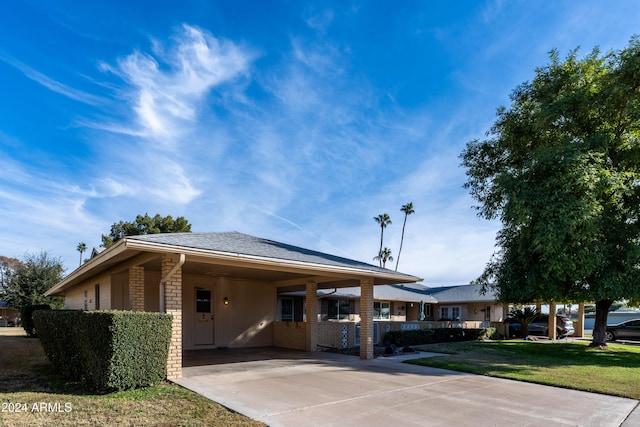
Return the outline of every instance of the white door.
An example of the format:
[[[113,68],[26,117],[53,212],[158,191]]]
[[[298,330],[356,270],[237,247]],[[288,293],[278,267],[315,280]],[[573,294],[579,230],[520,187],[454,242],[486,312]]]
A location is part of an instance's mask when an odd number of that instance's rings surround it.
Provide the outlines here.
[[[214,317],[212,301],[212,290],[204,288],[195,288],[195,311],[194,334],[194,345],[214,345]]]

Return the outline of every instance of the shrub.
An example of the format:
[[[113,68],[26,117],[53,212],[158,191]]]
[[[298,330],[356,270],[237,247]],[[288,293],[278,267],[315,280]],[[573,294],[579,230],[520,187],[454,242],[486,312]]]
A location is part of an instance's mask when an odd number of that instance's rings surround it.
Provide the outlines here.
[[[36,337],[37,335],[33,320],[33,312],[37,310],[51,310],[50,306],[46,304],[31,304],[21,307],[21,315],[22,325],[28,336],[32,337]]]
[[[157,384],[165,378],[169,345],[171,337],[171,328],[172,316],[164,313],[127,312],[123,311],[88,311],[54,310],[35,312],[34,320],[47,357],[62,374],[71,379],[84,381],[87,386],[96,390],[121,390]]]
[[[423,330],[392,331],[388,332],[385,337],[385,343],[389,343],[400,347],[409,346],[432,343],[434,336],[434,330],[421,329]]]
[[[385,343],[389,343],[398,346],[411,346],[425,344],[445,342],[466,341],[493,339],[497,339],[497,328],[466,329],[464,328],[439,328],[437,329],[430,329],[399,331],[391,331],[386,334],[385,339]]]

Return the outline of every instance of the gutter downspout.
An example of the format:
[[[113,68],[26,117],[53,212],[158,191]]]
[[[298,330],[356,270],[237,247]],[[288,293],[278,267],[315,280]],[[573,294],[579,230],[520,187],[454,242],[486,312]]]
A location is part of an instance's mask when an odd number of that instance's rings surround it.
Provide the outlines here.
[[[159,284],[159,295],[160,299],[159,304],[160,312],[166,312],[165,301],[165,282],[169,280],[175,273],[185,263],[186,257],[184,253],[179,253],[179,259],[177,263],[161,280]]]

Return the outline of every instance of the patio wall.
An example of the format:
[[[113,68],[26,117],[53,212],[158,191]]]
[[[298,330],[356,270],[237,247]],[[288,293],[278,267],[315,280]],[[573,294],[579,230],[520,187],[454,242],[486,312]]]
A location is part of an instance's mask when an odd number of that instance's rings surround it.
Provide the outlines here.
[[[305,322],[290,322],[274,321],[272,323],[273,345],[277,347],[300,350],[305,350],[306,336],[306,327]]]
[[[415,321],[411,322],[389,321],[374,321],[374,344],[382,344],[386,333],[390,331],[449,328],[473,328],[496,327],[501,334],[504,326],[501,322],[489,322],[475,321],[459,322],[437,321]],[[359,346],[358,335],[359,322],[347,321],[319,321],[318,326],[318,345],[320,350],[329,348],[338,349],[347,349]],[[277,347],[305,350],[305,322],[289,322],[275,321],[273,325],[273,345]]]

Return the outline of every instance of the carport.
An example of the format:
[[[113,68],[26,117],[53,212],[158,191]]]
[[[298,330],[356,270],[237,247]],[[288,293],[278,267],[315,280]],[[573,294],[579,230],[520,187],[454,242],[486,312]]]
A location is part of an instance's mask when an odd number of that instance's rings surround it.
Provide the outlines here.
[[[361,292],[360,358],[367,359],[373,358],[373,286],[387,284],[416,283],[420,278],[365,263],[236,232],[223,233],[174,233],[124,237],[111,247],[93,257],[48,291],[47,295],[64,296],[67,309],[123,309],[166,312],[173,315],[172,336],[167,367],[167,379],[181,378],[183,365],[182,350],[247,347],[278,346],[316,351],[318,344],[318,290],[358,286]],[[277,291],[305,291],[305,322],[277,322]]]

